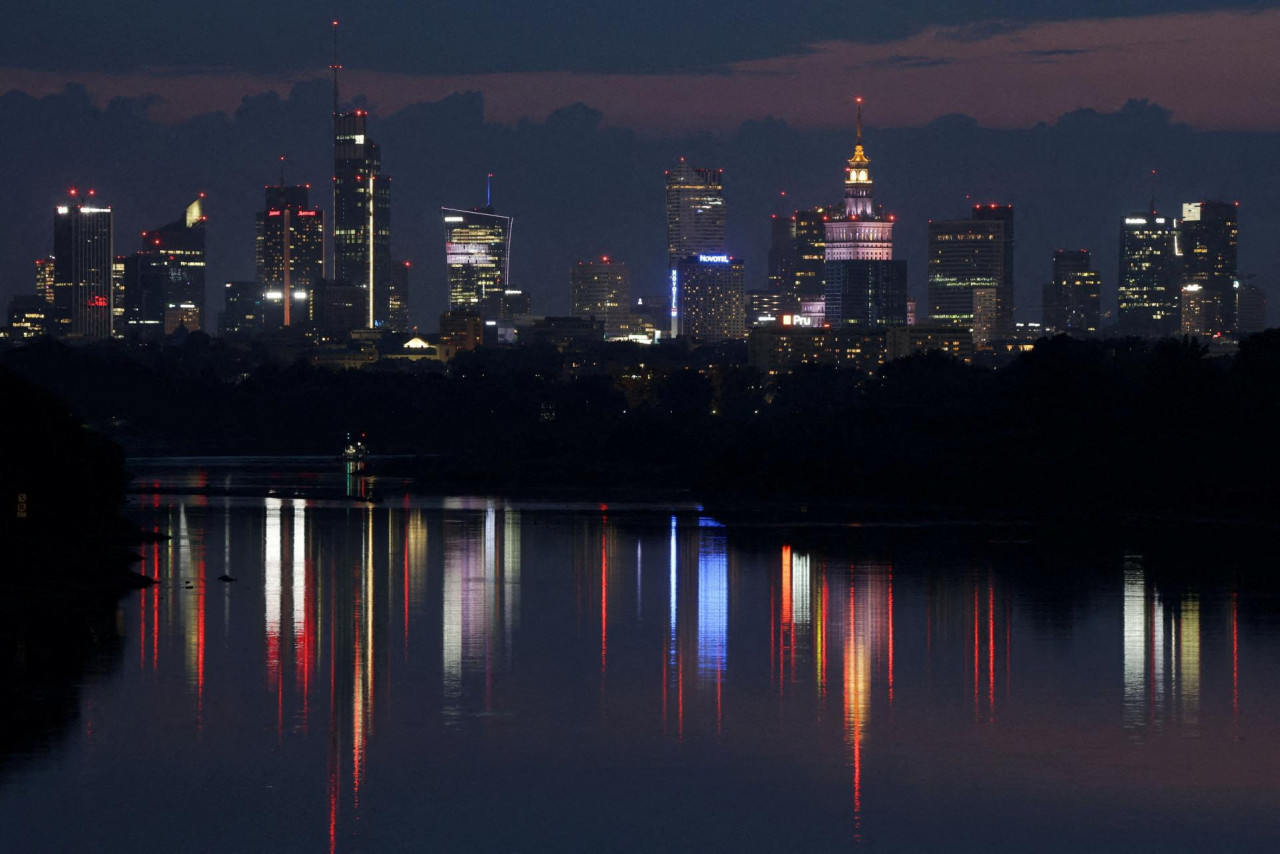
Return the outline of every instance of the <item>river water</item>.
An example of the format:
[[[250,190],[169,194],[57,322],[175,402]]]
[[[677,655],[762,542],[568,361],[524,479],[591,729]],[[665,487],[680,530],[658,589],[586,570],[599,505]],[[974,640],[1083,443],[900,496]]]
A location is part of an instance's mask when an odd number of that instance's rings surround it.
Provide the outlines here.
[[[21,851],[1129,851],[1280,850],[1280,613],[1273,586],[1249,580],[1253,557],[1226,549],[1211,564],[1158,560],[1122,544],[1069,554],[1042,542],[925,527],[900,529],[724,527],[697,507],[525,503],[483,498],[421,499],[393,481],[372,484],[377,503],[341,498],[369,493],[370,484],[330,462],[142,461],[134,516],[170,539],[147,547],[141,570],[160,583],[119,602],[120,661],[81,680],[74,721],[31,747],[0,776],[0,812],[8,850]]]

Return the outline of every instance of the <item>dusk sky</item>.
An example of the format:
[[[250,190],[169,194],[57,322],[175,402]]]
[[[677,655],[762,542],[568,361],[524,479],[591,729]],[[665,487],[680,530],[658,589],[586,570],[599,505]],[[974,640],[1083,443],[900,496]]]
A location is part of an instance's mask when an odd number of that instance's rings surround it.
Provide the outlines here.
[[[763,285],[768,216],[781,189],[799,206],[834,201],[852,137],[851,95],[868,98],[868,149],[876,170],[877,198],[899,216],[898,256],[909,260],[912,291],[923,292],[926,219],[960,216],[969,200],[1018,204],[1019,318],[1038,319],[1039,288],[1057,244],[1094,249],[1107,294],[1115,291],[1115,233],[1122,215],[1145,205],[1153,190],[1163,211],[1202,197],[1241,201],[1241,270],[1265,274],[1277,266],[1274,151],[1280,138],[1279,8],[1264,2],[941,2],[914,0],[874,7],[832,2],[548,2],[533,4],[229,2],[195,8],[156,2],[109,4],[74,1],[11,10],[0,41],[0,116],[18,135],[10,165],[20,165],[0,225],[15,238],[0,248],[0,297],[30,290],[30,262],[48,249],[52,208],[69,184],[93,184],[117,211],[117,252],[133,251],[129,235],[173,219],[186,198],[201,190],[210,193],[210,283],[252,276],[252,216],[279,154],[290,155],[289,180],[327,183],[329,16],[342,20],[343,102],[367,104],[394,185],[393,252],[415,262],[414,316],[430,326],[443,306],[444,273],[438,207],[480,202],[484,172],[496,172],[498,209],[514,215],[513,282],[531,289],[538,313],[567,310],[567,269],[575,258],[607,251],[633,264],[637,293],[658,292],[664,256],[661,170],[682,153],[701,166],[726,167],[730,250],[748,258],[748,287]]]

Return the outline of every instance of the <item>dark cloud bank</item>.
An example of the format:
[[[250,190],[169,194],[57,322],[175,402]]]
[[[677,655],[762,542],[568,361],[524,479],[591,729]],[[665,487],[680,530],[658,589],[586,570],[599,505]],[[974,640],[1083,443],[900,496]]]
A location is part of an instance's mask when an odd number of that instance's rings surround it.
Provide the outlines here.
[[[656,138],[604,126],[601,112],[577,103],[538,121],[509,126],[485,122],[479,93],[464,93],[403,109],[372,124],[394,183],[394,253],[415,263],[412,291],[415,318],[432,329],[445,297],[440,205],[468,206],[482,202],[486,172],[495,172],[495,205],[514,217],[513,279],[533,292],[536,312],[567,311],[568,269],[575,260],[605,252],[630,262],[636,292],[659,293],[665,260],[662,172],[681,154],[697,165],[724,167],[729,213],[729,249],[748,258],[749,286],[763,285],[770,213],[778,209],[777,192],[785,188],[794,207],[834,201],[840,197],[841,168],[852,149],[852,133],[796,129],[776,120],[746,121],[729,137]],[[1107,290],[1104,309],[1114,306],[1117,232],[1122,215],[1145,206],[1153,191],[1149,170],[1157,168],[1156,201],[1169,214],[1183,201],[1214,197],[1241,202],[1241,268],[1269,287],[1280,256],[1274,236],[1280,229],[1280,172],[1272,163],[1280,133],[1198,132],[1172,122],[1166,109],[1135,100],[1116,113],[1072,112],[1050,125],[1018,130],[986,129],[964,115],[946,116],[920,128],[867,129],[867,146],[876,171],[878,197],[898,218],[898,255],[910,263],[912,291],[923,294],[926,220],[961,216],[971,202],[1002,201],[1016,205],[1018,297],[1028,319],[1038,319],[1039,289],[1057,247],[1092,249]],[[147,99],[117,99],[101,110],[77,86],[43,99],[13,91],[0,97],[0,122],[8,131],[7,203],[0,208],[0,297],[31,289],[33,259],[50,248],[53,210],[67,186],[92,187],[117,210],[117,252],[133,251],[139,231],[173,220],[198,190],[208,192],[210,291],[223,281],[253,276],[253,212],[261,205],[263,185],[278,179],[278,155],[287,154],[287,181],[313,183],[317,202],[329,205],[330,92],[323,83],[299,84],[286,99],[270,94],[247,98],[234,115],[207,114],[171,126],[149,120]]]

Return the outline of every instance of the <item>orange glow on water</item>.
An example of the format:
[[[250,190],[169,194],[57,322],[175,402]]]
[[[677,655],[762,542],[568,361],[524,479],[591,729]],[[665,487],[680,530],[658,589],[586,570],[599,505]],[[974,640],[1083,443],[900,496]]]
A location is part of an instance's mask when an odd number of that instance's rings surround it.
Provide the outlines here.
[[[894,626],[893,622],[894,612],[893,587],[892,570],[888,574],[887,591],[887,607],[888,611],[887,622],[888,643],[887,648],[887,680],[888,700],[891,706],[894,699]]]

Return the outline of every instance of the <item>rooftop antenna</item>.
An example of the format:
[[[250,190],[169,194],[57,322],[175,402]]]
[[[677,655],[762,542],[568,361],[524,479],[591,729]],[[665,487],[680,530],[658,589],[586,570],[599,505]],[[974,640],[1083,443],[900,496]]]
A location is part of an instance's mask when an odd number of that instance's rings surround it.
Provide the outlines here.
[[[486,181],[486,207],[492,207],[492,183],[493,173],[488,173]]]
[[[280,185],[282,188],[285,184],[285,165],[286,157],[282,154],[279,158],[280,166]]]
[[[856,96],[855,99],[857,113],[856,126],[856,145],[862,145],[862,112],[863,96]]]
[[[1151,193],[1149,209],[1152,217],[1154,218],[1156,213],[1155,196],[1157,180],[1157,170],[1152,169],[1150,173],[1151,177]]]
[[[342,67],[339,62],[338,39],[338,33],[339,21],[335,18],[332,22],[333,52],[333,60],[330,68],[332,72],[333,82],[333,113],[335,124],[335,132],[337,120],[339,113],[339,71]]]

